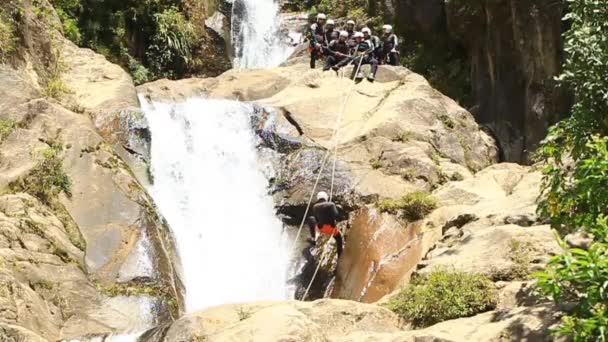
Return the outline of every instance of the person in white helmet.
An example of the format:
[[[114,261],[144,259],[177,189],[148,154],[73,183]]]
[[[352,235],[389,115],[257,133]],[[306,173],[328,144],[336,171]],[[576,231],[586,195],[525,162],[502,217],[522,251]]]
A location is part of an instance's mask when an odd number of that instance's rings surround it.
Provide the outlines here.
[[[312,24],[309,31],[308,36],[310,43],[309,49],[311,57],[310,66],[313,70],[316,66],[316,61],[321,57],[325,34],[325,29],[324,27],[326,22],[327,16],[322,13],[317,14],[317,19],[316,23]]]
[[[400,64],[399,57],[399,52],[398,50],[399,46],[398,37],[393,33],[393,29],[391,25],[384,25],[383,27],[382,48],[380,52],[381,56],[380,60],[382,64],[388,64],[396,66]]]
[[[332,40],[327,49],[328,53],[328,57],[323,70],[326,71],[331,68],[335,71],[339,70],[340,66],[336,66],[343,61],[348,61],[350,54],[349,54],[351,49],[348,43],[348,33],[345,31],[340,31],[338,39]]]
[[[349,39],[352,38],[355,33],[355,28],[356,24],[354,20],[348,20],[346,24],[345,30],[347,31],[349,35]]]
[[[374,35],[372,35],[372,30],[368,27],[366,27],[362,29],[362,33],[364,34],[364,39],[369,41],[373,47],[373,55],[378,61],[379,59],[380,53],[382,46],[380,38]]]
[[[338,33],[335,29],[335,21],[331,19],[327,20],[327,21],[325,25],[324,37],[322,46],[323,54],[324,56],[328,56],[330,55],[328,49],[329,44],[335,39],[337,39],[337,35]]]
[[[363,73],[360,67],[367,64],[371,65],[371,70],[368,79],[370,82],[374,82],[378,67],[378,63],[377,59],[373,55],[374,48],[369,40],[365,40],[363,32],[356,32],[354,36],[356,44],[357,44],[354,50],[354,56],[351,63],[355,66],[352,73],[351,78],[357,82],[363,80]]]
[[[322,191],[317,194],[317,201],[312,209],[312,216],[310,216],[308,220],[311,238],[309,240],[310,243],[315,244],[316,231],[322,234],[330,235],[335,239],[336,243],[338,258],[342,254],[343,246],[343,238],[337,226],[337,221],[339,216],[339,212],[337,206],[333,202],[329,201],[329,196],[326,192]]]

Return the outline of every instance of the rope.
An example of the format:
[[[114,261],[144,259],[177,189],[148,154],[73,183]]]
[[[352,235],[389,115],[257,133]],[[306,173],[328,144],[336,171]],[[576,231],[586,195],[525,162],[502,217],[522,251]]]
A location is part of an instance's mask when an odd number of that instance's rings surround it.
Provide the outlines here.
[[[310,196],[307,205],[304,215],[295,238],[290,249],[291,251],[295,250],[295,247],[300,236],[304,225],[308,216],[309,211],[319,183],[328,158],[331,150],[327,150],[322,160],[318,175],[316,179]],[[340,114],[332,135],[332,140],[334,140],[336,136],[339,129],[339,125],[341,124],[341,114]],[[332,171],[331,189],[330,202],[333,194],[334,173]],[[341,69],[340,78],[341,82],[344,78],[344,71],[345,70]],[[344,111],[346,101],[344,100],[343,105],[341,110]],[[335,143],[335,151],[337,154],[337,140]],[[359,69],[361,64],[362,58],[361,60],[357,69]],[[354,82],[351,88],[351,93],[354,86]],[[334,172],[335,170],[335,157],[334,159]]]
[[[338,116],[338,121],[334,133],[333,137],[334,141],[334,149],[333,147],[334,155],[333,166],[331,179],[330,202],[333,197],[334,184],[337,157],[338,145],[339,142],[338,137],[339,130],[344,112],[345,112],[346,106],[355,86],[354,81],[353,83],[348,91],[344,100]],[[321,265],[324,263],[328,255],[327,253],[318,264],[308,285],[304,294],[300,300],[304,302],[315,280]],[[358,65],[355,71],[355,76],[359,73],[363,60],[363,56],[360,56]],[[344,72],[345,71],[341,70],[341,79],[345,78],[344,77]],[[340,233],[341,235],[340,229],[336,227]],[[313,196],[314,194],[314,188],[313,190]],[[304,216],[304,221],[306,218]],[[326,152],[326,156],[328,155]],[[312,195],[311,198],[312,201]]]

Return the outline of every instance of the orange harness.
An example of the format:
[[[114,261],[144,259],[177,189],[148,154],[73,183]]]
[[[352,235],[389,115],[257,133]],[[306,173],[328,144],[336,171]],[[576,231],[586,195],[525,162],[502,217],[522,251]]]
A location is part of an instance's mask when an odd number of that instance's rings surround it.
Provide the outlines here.
[[[317,229],[318,229],[320,233],[329,235],[336,236],[340,235],[340,233],[338,229],[329,224],[326,224],[319,228],[317,225]]]

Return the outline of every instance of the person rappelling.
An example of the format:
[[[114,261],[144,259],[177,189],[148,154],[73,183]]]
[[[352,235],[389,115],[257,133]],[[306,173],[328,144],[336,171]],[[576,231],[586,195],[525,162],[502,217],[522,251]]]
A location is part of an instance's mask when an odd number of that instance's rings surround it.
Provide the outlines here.
[[[325,24],[327,17],[324,13],[319,13],[317,16],[317,22],[311,25],[310,29],[308,33],[308,38],[310,42],[309,50],[310,52],[310,66],[313,70],[316,66],[316,61],[321,58],[323,51],[323,47],[325,44]]]
[[[329,201],[329,195],[325,192],[322,191],[317,194],[317,201],[312,209],[312,214],[308,219],[308,223],[311,237],[309,240],[310,244],[316,245],[316,234],[317,230],[321,234],[330,235],[335,238],[338,258],[342,254],[343,246],[343,239],[339,229],[337,227],[337,222],[339,215],[338,207],[333,202]]]

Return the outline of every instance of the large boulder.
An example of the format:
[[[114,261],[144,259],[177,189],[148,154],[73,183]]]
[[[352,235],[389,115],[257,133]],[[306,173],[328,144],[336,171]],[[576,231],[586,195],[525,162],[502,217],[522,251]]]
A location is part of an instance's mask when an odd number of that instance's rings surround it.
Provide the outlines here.
[[[142,342],[175,342],[195,340],[199,339],[216,342],[225,341],[309,341],[322,342],[331,341],[336,337],[360,331],[379,333],[394,333],[399,331],[401,326],[397,317],[388,310],[377,306],[337,300],[322,300],[314,302],[273,302],[223,306],[184,316],[170,326],[148,332],[142,336]]]
[[[389,311],[378,306],[338,300],[320,300],[315,302],[281,302],[228,305],[193,314],[186,315],[171,325],[157,328],[146,333],[140,338],[141,342],[174,342],[203,340],[213,342],[261,341],[368,342],[400,342],[433,341],[465,342],[470,341],[549,341],[551,337],[549,329],[558,319],[551,307],[541,305],[488,312],[476,316],[443,322],[421,330],[410,330],[400,324],[399,319]]]

